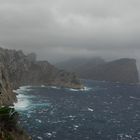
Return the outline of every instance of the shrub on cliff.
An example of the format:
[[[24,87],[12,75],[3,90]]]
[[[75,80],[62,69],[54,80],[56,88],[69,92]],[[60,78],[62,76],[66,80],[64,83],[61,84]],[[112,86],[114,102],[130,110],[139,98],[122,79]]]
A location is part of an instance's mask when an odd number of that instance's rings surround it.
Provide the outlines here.
[[[0,123],[1,121],[0,126],[1,129],[11,130],[16,129],[17,126],[18,114],[15,110],[14,108],[5,107],[1,107],[0,110]]]

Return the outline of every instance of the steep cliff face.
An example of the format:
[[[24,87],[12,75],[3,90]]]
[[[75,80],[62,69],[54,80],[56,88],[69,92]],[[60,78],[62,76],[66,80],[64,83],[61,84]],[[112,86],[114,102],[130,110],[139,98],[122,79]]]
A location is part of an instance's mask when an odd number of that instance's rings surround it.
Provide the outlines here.
[[[21,51],[12,50],[4,49],[1,48],[0,51],[0,60],[4,65],[6,68],[8,72],[9,79],[11,83],[13,88],[18,88],[19,86],[26,85],[55,85],[65,87],[81,88],[81,86],[80,82],[74,73],[69,73],[58,69],[46,61],[38,61],[36,60],[36,56],[34,53],[27,55],[26,55]]]
[[[131,59],[126,58],[122,59],[121,59],[106,63],[102,65],[100,65],[96,67],[89,72],[87,76],[93,77],[92,78],[92,79],[99,80],[103,80],[116,82],[127,83],[137,83],[139,82],[139,78],[136,64],[136,60],[135,59]]]
[[[13,117],[11,115],[10,113],[12,111],[7,107],[12,105],[16,100],[16,94],[12,92],[12,89],[9,80],[7,71],[3,64],[0,64],[0,140],[31,140],[31,136],[30,138],[20,127],[18,127],[16,118]],[[3,106],[8,106],[6,107],[1,107]],[[14,118],[14,122],[13,119],[13,118]],[[9,112],[7,112],[8,110]],[[13,113],[14,115],[14,112]]]
[[[3,64],[0,64],[0,106],[4,105],[8,106],[13,104],[14,101],[16,101],[16,95],[12,92],[11,85],[10,85],[7,72]]]

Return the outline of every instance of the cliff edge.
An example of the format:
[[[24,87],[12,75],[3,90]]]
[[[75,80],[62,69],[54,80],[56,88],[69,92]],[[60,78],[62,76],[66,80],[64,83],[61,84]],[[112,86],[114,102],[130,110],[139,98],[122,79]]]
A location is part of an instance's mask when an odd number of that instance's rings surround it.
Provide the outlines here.
[[[16,100],[16,96],[12,91],[12,90],[8,77],[7,71],[3,64],[0,64],[0,106],[9,106],[13,104],[13,102],[17,101]]]

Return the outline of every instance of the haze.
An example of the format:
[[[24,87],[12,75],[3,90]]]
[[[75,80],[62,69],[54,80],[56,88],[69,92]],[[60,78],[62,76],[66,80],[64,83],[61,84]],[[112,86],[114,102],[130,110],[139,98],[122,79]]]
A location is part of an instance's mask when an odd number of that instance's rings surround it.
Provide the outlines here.
[[[3,47],[13,49],[22,49],[27,53],[32,52],[36,52],[38,56],[38,59],[46,59],[54,63],[55,62],[70,58],[79,56],[90,57],[100,56],[104,58],[111,59],[122,57],[131,57],[136,58],[140,61],[140,38],[140,1],[138,0],[0,0],[0,45]]]

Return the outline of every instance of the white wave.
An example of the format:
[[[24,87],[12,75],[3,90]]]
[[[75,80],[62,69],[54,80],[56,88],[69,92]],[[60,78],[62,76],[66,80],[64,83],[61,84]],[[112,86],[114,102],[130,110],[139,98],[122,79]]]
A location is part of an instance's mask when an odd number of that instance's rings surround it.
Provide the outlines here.
[[[27,92],[31,90],[31,86],[21,86],[19,89],[15,90],[12,91],[18,94],[17,97],[17,101],[18,102],[14,103],[14,108],[17,110],[27,110],[30,106],[30,98],[33,98],[33,96],[29,96],[29,95],[25,93],[29,93]]]
[[[71,88],[68,90],[73,91],[81,91],[79,89],[75,89]]]
[[[41,85],[41,87],[47,87],[45,85]]]
[[[43,140],[43,138],[39,136],[36,138],[39,140]]]
[[[48,132],[47,134],[46,132],[46,136],[49,138],[51,138],[54,132],[55,135],[54,131],[53,133]]]
[[[64,88],[70,91],[78,92],[79,91],[88,91],[92,89],[93,88],[87,87],[86,86],[80,89],[70,88]],[[61,87],[55,86],[49,86],[50,88],[55,89],[61,89]],[[47,86],[41,85],[41,87],[45,87]],[[26,91],[28,89],[27,87]]]
[[[93,88],[86,87],[86,86],[80,89],[76,89],[70,88],[68,90],[76,92],[79,91],[88,91],[92,89]]]
[[[39,122],[37,123],[41,123],[43,122],[39,119],[35,119],[35,121]]]
[[[55,89],[60,89],[60,87],[54,86],[50,86],[50,88]]]
[[[84,86],[86,87],[83,88],[79,90],[82,91],[88,91],[92,89],[92,88]]]
[[[15,90],[12,91],[18,94],[25,92],[30,91],[32,86],[20,86],[22,87],[19,87],[19,89]]]
[[[89,111],[93,112],[95,110],[91,108],[88,108],[88,112]]]
[[[135,97],[131,96],[129,96],[129,98],[137,100],[140,100],[140,98]]]
[[[27,96],[20,94],[18,95],[17,96],[17,101],[18,102],[14,103],[14,108],[17,110],[27,110],[30,105],[30,101],[28,100],[28,96]]]
[[[79,127],[78,125],[73,125],[74,128],[72,128],[76,131]]]

